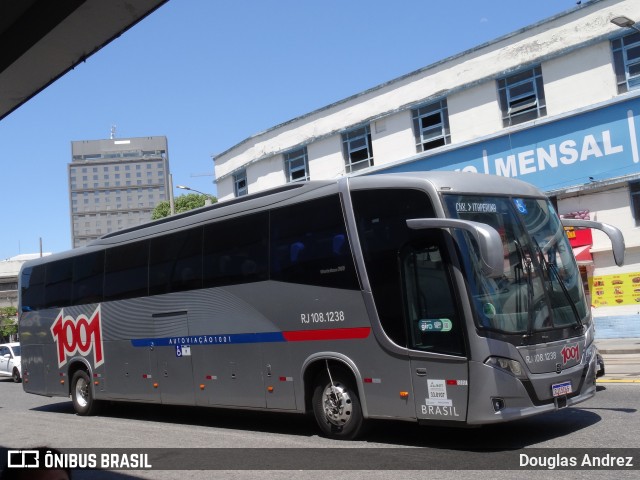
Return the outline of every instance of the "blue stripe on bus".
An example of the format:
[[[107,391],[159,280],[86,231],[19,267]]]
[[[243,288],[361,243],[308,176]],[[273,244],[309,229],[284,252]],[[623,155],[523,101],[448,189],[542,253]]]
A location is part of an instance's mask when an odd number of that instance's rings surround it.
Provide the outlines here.
[[[285,340],[282,332],[264,332],[262,333],[224,334],[208,335],[179,336],[158,338],[132,339],[131,342],[132,346],[137,347],[164,346],[187,345],[213,345],[236,344],[259,343],[284,342]]]
[[[329,340],[349,340],[364,339],[369,336],[372,327],[353,327],[349,328],[322,329],[274,332],[203,335],[191,335],[156,338],[135,339],[131,340],[132,346],[138,347],[189,345],[212,345],[290,342]]]

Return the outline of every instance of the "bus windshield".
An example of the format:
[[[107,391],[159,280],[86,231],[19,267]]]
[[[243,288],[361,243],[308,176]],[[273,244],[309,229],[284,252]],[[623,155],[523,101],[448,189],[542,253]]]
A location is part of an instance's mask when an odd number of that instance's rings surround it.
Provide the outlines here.
[[[573,328],[582,332],[582,323],[587,321],[586,302],[579,271],[565,232],[551,204],[546,199],[467,195],[445,195],[445,204],[451,217],[485,223],[496,229],[502,238],[504,254],[504,269],[502,275],[490,279],[482,274],[480,259],[474,242],[463,231],[456,234],[467,237],[460,243],[462,260],[477,313],[476,320],[479,328],[497,330],[506,334],[532,334],[556,329]]]

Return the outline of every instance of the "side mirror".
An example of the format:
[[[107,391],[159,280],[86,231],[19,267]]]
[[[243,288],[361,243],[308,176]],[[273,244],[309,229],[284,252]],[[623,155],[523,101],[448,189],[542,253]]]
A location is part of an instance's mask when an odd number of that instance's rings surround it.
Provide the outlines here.
[[[594,228],[603,231],[609,238],[611,242],[613,254],[615,262],[618,266],[622,266],[624,263],[625,245],[624,238],[621,231],[617,228],[611,225],[603,223],[588,220],[570,219],[562,219],[562,225],[566,227],[583,228]]]
[[[489,277],[496,277],[501,276],[504,272],[504,253],[502,241],[500,236],[494,228],[487,224],[465,220],[436,218],[428,218],[426,219],[410,219],[406,221],[409,228],[414,229],[426,229],[437,228],[442,229],[446,228],[461,229],[470,233],[476,242],[479,248],[482,264],[482,272]]]

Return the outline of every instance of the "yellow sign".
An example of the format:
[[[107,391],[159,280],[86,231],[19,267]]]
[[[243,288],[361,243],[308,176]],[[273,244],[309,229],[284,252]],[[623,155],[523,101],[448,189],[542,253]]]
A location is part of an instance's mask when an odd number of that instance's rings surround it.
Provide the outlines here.
[[[623,274],[600,276],[594,276],[589,279],[589,287],[592,299],[593,306],[606,306],[629,305],[640,304],[640,273],[629,273]]]

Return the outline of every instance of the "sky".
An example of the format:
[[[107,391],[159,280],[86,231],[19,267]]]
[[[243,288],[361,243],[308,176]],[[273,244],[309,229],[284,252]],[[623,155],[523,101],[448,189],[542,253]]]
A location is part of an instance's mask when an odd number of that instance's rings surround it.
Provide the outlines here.
[[[425,0],[171,0],[22,106],[0,121],[0,179],[4,201],[0,216],[0,260],[27,253],[38,253],[41,238],[44,252],[60,252],[71,248],[71,235],[67,167],[71,159],[71,141],[107,139],[114,124],[117,138],[167,136],[172,183],[216,195],[212,156],[222,152],[254,134],[575,7],[576,0],[467,0],[447,1]],[[186,193],[182,190],[174,190],[175,197]]]

